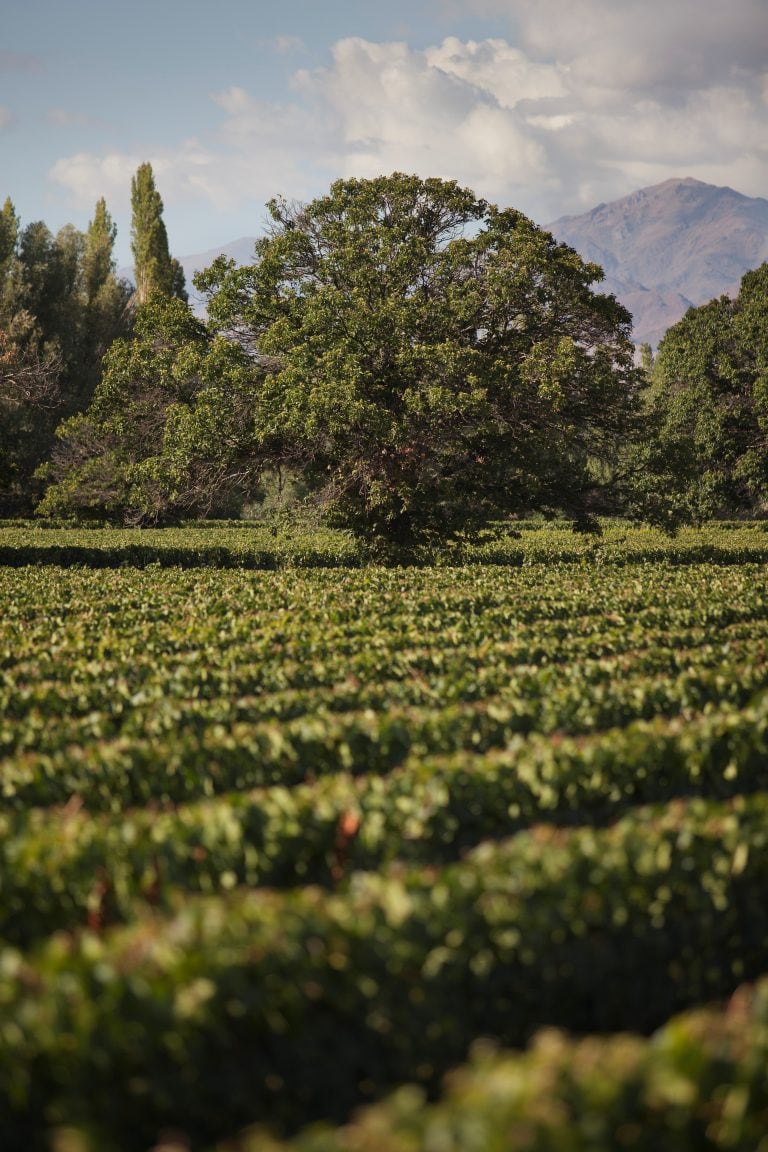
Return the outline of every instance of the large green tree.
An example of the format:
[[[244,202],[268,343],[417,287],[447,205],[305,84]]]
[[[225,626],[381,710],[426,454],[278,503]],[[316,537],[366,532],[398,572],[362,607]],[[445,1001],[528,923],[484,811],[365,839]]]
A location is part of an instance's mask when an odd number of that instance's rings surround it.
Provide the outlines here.
[[[670,476],[689,512],[695,518],[761,509],[768,506],[768,263],[744,275],[737,298],[722,297],[688,311],[684,318],[667,332],[659,347],[653,370],[653,402],[659,425],[659,445],[667,457]]]
[[[167,232],[163,217],[163,202],[156,187],[151,163],[142,163],[132,180],[131,191],[132,220],[131,247],[134,260],[134,273],[138,303],[143,304],[156,292],[166,296],[173,296],[187,300],[183,269],[178,261],[170,255]]]
[[[517,211],[498,209],[453,182],[396,174],[374,180],[338,180],[328,194],[305,206],[271,201],[272,232],[256,243],[255,264],[241,269],[221,258],[195,282],[207,295],[210,320],[265,367],[265,380],[257,396],[256,425],[261,441],[276,461],[296,468],[335,521],[373,538],[407,546],[481,525],[494,517],[540,509],[560,509],[582,521],[605,505],[605,490],[635,406],[636,379],[628,313],[610,296],[598,295],[591,288],[603,273]]]

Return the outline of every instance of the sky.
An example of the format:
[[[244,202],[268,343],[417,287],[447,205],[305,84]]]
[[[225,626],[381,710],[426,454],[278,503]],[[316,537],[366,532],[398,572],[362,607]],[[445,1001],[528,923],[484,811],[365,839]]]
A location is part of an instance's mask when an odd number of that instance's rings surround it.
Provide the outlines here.
[[[264,0],[0,0],[0,201],[9,195],[24,223],[43,218],[54,232],[68,221],[83,229],[102,195],[118,226],[117,263],[130,264],[130,177],[144,160],[152,163],[174,255],[196,254],[264,229],[270,197],[307,200],[326,191],[333,179],[401,171],[456,179],[490,201],[519,208],[541,225],[669,178],[686,175],[756,196],[768,196],[768,0]]]

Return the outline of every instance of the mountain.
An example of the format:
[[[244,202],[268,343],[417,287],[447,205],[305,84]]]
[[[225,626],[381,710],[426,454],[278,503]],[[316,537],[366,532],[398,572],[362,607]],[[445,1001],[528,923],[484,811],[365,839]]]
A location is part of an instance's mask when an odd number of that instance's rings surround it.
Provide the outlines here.
[[[667,328],[679,320],[688,308],[724,294],[736,294],[742,274],[768,260],[768,199],[747,197],[727,187],[717,187],[690,178],[671,179],[596,208],[584,215],[563,217],[546,226],[556,238],[575,248],[583,258],[600,264],[607,274],[601,289],[615,294],[634,316],[634,341],[656,345]]]
[[[184,256],[179,258],[185,274],[186,286],[192,308],[199,316],[205,313],[204,305],[192,282],[193,273],[208,268],[219,255],[225,255],[235,260],[236,264],[243,265],[252,261],[256,237],[243,237],[216,248],[200,253]],[[133,270],[131,266],[118,269],[117,275],[133,283]]]
[[[243,237],[219,247],[201,253],[180,257],[179,261],[184,269],[187,290],[193,310],[200,315],[204,312],[204,306],[192,283],[192,278],[195,273],[210,266],[220,254],[232,258],[238,266],[253,262],[255,237]]]

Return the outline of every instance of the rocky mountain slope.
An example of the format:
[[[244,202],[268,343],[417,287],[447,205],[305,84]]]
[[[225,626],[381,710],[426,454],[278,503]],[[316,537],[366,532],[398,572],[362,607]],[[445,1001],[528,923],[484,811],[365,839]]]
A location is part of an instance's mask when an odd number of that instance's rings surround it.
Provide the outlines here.
[[[724,293],[735,294],[743,273],[768,259],[768,199],[750,198],[726,187],[717,187],[688,178],[668,180],[607,204],[601,204],[586,214],[560,218],[547,226],[558,239],[571,245],[585,258],[601,264],[607,274],[603,289],[614,293],[634,315],[634,340],[656,345],[666,329],[680,318],[690,305],[699,305]]]

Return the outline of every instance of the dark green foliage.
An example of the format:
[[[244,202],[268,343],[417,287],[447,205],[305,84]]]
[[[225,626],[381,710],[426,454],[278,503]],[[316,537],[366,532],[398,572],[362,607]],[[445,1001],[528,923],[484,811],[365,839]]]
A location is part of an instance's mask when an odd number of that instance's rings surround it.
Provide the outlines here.
[[[718,514],[759,510],[768,505],[768,263],[744,276],[737,299],[722,297],[690,312],[663,337],[653,371],[653,402],[660,421],[660,446],[667,455],[669,478],[693,518]]]
[[[246,529],[241,526],[223,528],[210,521],[195,521],[179,528],[102,531],[111,524],[107,520],[97,529],[74,526],[74,520],[44,521],[14,529],[0,527],[0,563],[10,567],[45,564],[107,568],[160,566],[164,568],[198,568],[269,570],[284,568],[358,568],[362,563],[359,549],[349,535],[340,531],[319,528],[311,531],[281,529],[270,526]],[[84,470],[78,479],[82,490],[91,472]],[[755,559],[768,554],[768,539],[764,549],[755,549]],[[68,434],[80,426],[79,420],[62,430]],[[66,532],[51,531],[51,524],[66,528]],[[734,555],[728,548],[723,557],[730,562]]]
[[[418,753],[403,760],[410,746],[425,747],[414,716],[398,715],[376,727],[353,715],[346,727],[304,723],[234,727],[227,742],[202,738],[194,755],[191,742],[155,741],[152,753],[138,742],[124,748],[123,781],[118,778],[115,750],[102,747],[103,767],[82,758],[78,782],[62,756],[47,757],[46,768],[55,770],[59,799],[78,794],[87,806],[52,821],[50,809],[26,807],[58,798],[42,780],[42,760],[28,756],[15,774],[12,761],[7,766],[8,815],[0,818],[0,863],[6,876],[0,908],[0,937],[22,947],[60,930],[130,921],[138,903],[150,894],[154,906],[172,908],[179,892],[224,892],[233,885],[334,885],[350,872],[379,869],[397,859],[434,865],[454,859],[483,839],[499,839],[546,819],[552,825],[610,822],[632,805],[700,795],[736,796],[761,790],[768,747],[768,698],[742,711],[724,709],[694,720],[633,722],[623,730],[569,740],[533,737],[485,755],[479,772],[477,754],[484,748],[432,758]],[[160,759],[180,777],[175,797],[240,783],[241,791],[160,810],[122,807],[145,799],[138,781],[132,794],[124,791],[129,772],[142,775],[147,799],[172,796],[157,767]],[[270,788],[243,790],[243,781],[259,775],[279,781]],[[288,788],[298,765],[319,779]],[[352,829],[341,858],[338,838],[346,820]],[[218,765],[218,779],[206,772],[203,752]],[[362,778],[337,770],[351,761]],[[121,807],[117,813],[96,815],[105,804]],[[67,900],[51,890],[51,874]],[[447,744],[464,734],[443,732]],[[402,767],[381,778],[398,760]]]
[[[101,377],[103,357],[113,340],[127,335],[132,316],[129,306],[129,289],[126,283],[116,278],[113,249],[117,230],[102,198],[97,203],[94,216],[83,239],[81,301],[84,312],[82,327],[79,378],[79,387],[73,401],[69,402],[65,416],[75,411],[84,411],[90,403]]]
[[[0,368],[0,509],[15,512],[30,511],[42,488],[34,478],[35,468],[49,456],[58,422],[88,405],[101,372],[101,359],[111,340],[129,330],[128,287],[116,279],[112,257],[114,228],[102,200],[97,206],[95,216],[85,236],[67,225],[54,237],[43,222],[35,222],[21,230],[13,207],[8,200],[0,217],[0,338],[2,361]]]
[[[366,1110],[340,1131],[310,1131],[287,1144],[276,1142],[262,1128],[226,1145],[227,1152],[411,1152],[415,1149],[438,1149],[442,1152],[613,1152],[626,1149],[636,1152],[753,1152],[764,1147],[768,1123],[768,980],[753,988],[743,987],[723,1009],[702,1009],[676,1018],[649,1040],[628,1036],[574,1040],[552,1030],[542,1033],[529,1053],[498,1053],[488,1044],[478,1045],[470,1065],[451,1074],[439,1104],[425,1107],[423,1093],[413,1088],[403,1089],[380,1106]]]
[[[214,571],[162,572],[8,571],[0,586],[6,604],[5,676],[0,686],[0,713],[8,719],[0,734],[6,809],[63,804],[76,794],[90,811],[111,811],[156,800],[177,803],[264,786],[290,785],[343,770],[357,776],[382,773],[405,764],[418,774],[423,757],[469,753],[480,756],[514,743],[508,765],[524,762],[527,752],[516,743],[533,733],[582,735],[663,715],[669,717],[726,707],[741,710],[768,684],[764,656],[768,602],[754,566],[697,569],[601,568],[598,574],[577,567],[548,573],[546,568],[248,573]],[[647,753],[644,735],[614,744],[631,764]],[[674,759],[675,728],[660,726],[656,737]],[[89,602],[88,624],[71,615],[71,605]],[[187,642],[187,632],[205,639],[205,660]],[[719,638],[709,642],[702,617]],[[755,716],[754,746],[759,751],[759,725]],[[55,652],[42,650],[55,634]],[[567,747],[557,763],[571,762]]]
[[[277,460],[300,468],[304,481],[335,521],[379,542],[406,546],[476,528],[497,515],[547,507],[586,521],[599,505],[602,472],[608,477],[634,411],[635,376],[629,339],[630,316],[612,298],[594,295],[590,287],[602,274],[514,210],[498,210],[452,182],[396,174],[375,179],[337,181],[328,195],[299,208],[272,201],[273,234],[257,242],[255,265],[239,269],[221,258],[196,281],[207,292],[212,321],[262,359],[268,369],[256,408],[256,430]]]
[[[12,953],[1,954],[0,996],[16,1026],[0,1038],[0,1112],[9,1150],[31,1149],[44,1123],[83,1124],[99,1135],[98,1147],[144,1150],[161,1128],[183,1122],[203,1147],[220,1133],[223,1116],[233,1131],[256,1116],[293,1126],[320,1116],[343,1119],[358,1100],[407,1079],[434,1085],[440,1074],[465,1057],[470,1040],[482,1034],[519,1046],[543,1023],[579,1030],[652,1030],[681,1008],[725,994],[761,971],[768,946],[766,807],[765,795],[724,805],[695,801],[662,811],[639,809],[609,829],[537,830],[479,848],[449,868],[357,874],[349,889],[334,896],[310,887],[294,893],[235,893],[226,898],[182,900],[167,922],[146,913],[121,932],[53,940],[24,960]],[[40,1086],[50,1086],[41,1112]]]
[[[132,339],[115,340],[104,360],[103,375],[88,411],[63,424],[58,431],[59,443],[45,475],[52,483],[38,509],[38,513],[103,518],[137,524],[178,520],[182,514],[229,513],[256,490],[262,461],[254,449],[253,412],[259,374],[237,344],[214,336],[181,299],[156,293],[137,309]]]
[[[478,1034],[517,1046],[547,1022],[581,1031],[654,1028],[678,1008],[721,995],[763,970],[768,949],[768,811],[763,773],[768,751],[768,594],[760,565],[743,562],[768,542],[760,524],[664,535],[607,524],[600,539],[521,523],[514,538],[479,546],[520,549],[514,565],[260,572],[32,567],[0,570],[0,1122],[8,1152],[49,1152],[51,1140],[93,1152],[147,1152],[170,1129],[185,1133],[196,1152],[254,1122],[296,1127],[321,1116],[347,1121],[350,1108],[408,1080],[436,1090],[442,1071],[462,1060]],[[566,1060],[553,1083],[518,1079],[521,1115],[543,1107],[560,1149],[603,1115],[639,1125],[641,1081],[600,1063],[591,1082],[605,1112],[583,1101]],[[125,555],[142,537],[165,558],[184,548],[252,557],[272,539],[273,559],[300,565],[312,554],[307,539],[271,537],[268,527],[126,532]],[[676,1138],[665,1100],[675,1099],[680,1132],[702,1119],[691,1084],[710,1092],[705,1050],[689,1049],[688,1087],[657,1085],[648,1124],[667,1152],[700,1147]],[[65,531],[19,526],[1,531],[11,545],[57,548],[67,537],[117,558],[120,534],[110,529]],[[724,1117],[732,1143],[759,1112],[762,1062],[749,1098],[710,1099],[707,1133]],[[674,558],[716,547],[718,565],[648,563],[666,547]],[[464,1122],[477,1134],[486,1114],[480,1100]],[[433,1116],[413,1106],[414,1132]],[[541,563],[579,553],[582,563]]]
[[[55,345],[40,347],[33,317],[24,311],[15,315],[6,329],[0,329],[0,510],[16,512],[28,510],[30,502],[29,482],[50,437],[62,404],[60,381],[62,366],[60,355]]]
[[[139,303],[138,347],[126,340],[134,310],[129,311],[127,286],[115,280],[112,253],[116,230],[102,198],[85,236],[67,228],[56,238],[56,262],[45,256],[51,240],[42,224],[22,234],[19,251],[27,267],[26,305],[46,331],[46,308],[56,310],[57,338],[68,376],[63,391],[55,446],[49,428],[45,454],[52,457],[37,474],[48,486],[40,511],[138,521],[174,518],[181,488],[186,507],[226,507],[220,492],[244,485],[243,475],[232,476],[234,451],[220,446],[213,463],[210,459],[211,424],[224,435],[217,421],[232,417],[232,406],[237,406],[236,419],[248,424],[230,373],[216,396],[210,388],[205,392],[196,421],[181,409],[201,387],[194,347],[204,342],[202,328],[181,304],[186,301],[182,266],[170,256],[160,199],[149,163],[139,167],[132,184],[132,239],[137,287],[133,305]],[[193,425],[199,433],[194,453],[189,453]],[[187,357],[189,379],[181,381],[183,358]],[[102,380],[102,360],[108,348],[112,350]],[[179,352],[177,364],[170,366],[171,346]],[[157,362],[152,365],[150,349],[157,352]],[[212,365],[208,373],[210,382],[217,369]],[[56,275],[55,285],[44,279]],[[220,368],[226,370],[225,353]]]
[[[114,269],[112,250],[116,235],[116,229],[103,198],[97,202],[93,220],[89,224],[84,243],[83,266],[82,271],[85,295],[89,303],[93,304],[108,281]]]
[[[4,276],[8,265],[15,252],[19,228],[19,220],[13,204],[10,198],[6,198],[0,216],[0,272]]]
[[[81,416],[62,427],[61,436],[73,450],[79,437],[92,437],[92,451],[83,453],[81,470],[54,488],[41,509],[59,508],[62,518],[0,523],[0,563],[16,567],[32,564],[85,565],[95,568],[148,565],[256,569],[292,567],[359,567],[365,562],[366,548],[348,532],[269,516],[260,522],[196,520],[177,528],[101,531],[113,522],[98,515],[111,511],[104,494],[122,466],[119,457],[101,459],[92,421]],[[474,540],[459,540],[445,547],[419,549],[411,558],[417,565],[478,564],[520,567],[532,564],[579,564],[590,561],[619,566],[663,562],[676,565],[764,563],[768,558],[768,538],[760,522],[717,522],[668,534],[663,531],[600,520],[598,536],[577,532],[566,522],[518,522],[514,527],[502,526]],[[228,432],[231,444],[242,443],[242,472],[234,471],[231,482],[255,484],[258,468],[248,454],[252,445],[247,428],[234,423]],[[187,444],[188,456],[182,454],[183,445],[175,444],[176,458],[184,463],[187,483],[175,511],[193,507],[192,464],[196,458]],[[68,510],[83,513],[90,507],[97,532],[65,517]],[[206,418],[213,412],[222,423],[227,406],[219,400],[202,408]],[[182,413],[192,426],[199,416],[194,403]],[[212,467],[216,461],[214,439],[217,425],[210,420]],[[199,498],[211,505],[211,491],[201,487]],[[95,486],[92,504],[88,499],[88,484]],[[75,485],[73,496],[67,494],[68,483]],[[241,403],[248,405],[247,387]]]

